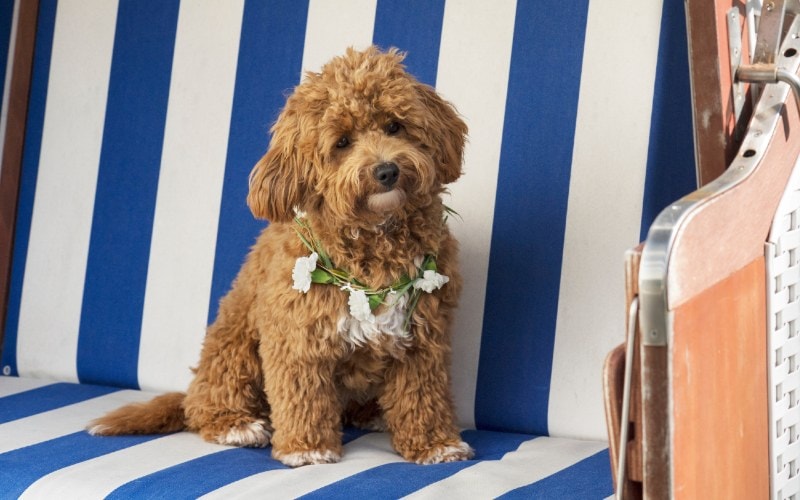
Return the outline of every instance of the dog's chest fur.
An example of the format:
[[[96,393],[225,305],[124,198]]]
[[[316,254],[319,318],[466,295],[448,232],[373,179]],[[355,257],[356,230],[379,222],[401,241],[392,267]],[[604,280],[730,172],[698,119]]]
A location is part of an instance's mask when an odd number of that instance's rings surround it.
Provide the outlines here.
[[[408,301],[407,293],[401,296],[394,296],[390,294],[387,300],[387,305],[381,306],[371,318],[365,320],[355,318],[347,311],[340,317],[337,323],[337,331],[348,344],[355,347],[360,347],[372,342],[384,339],[391,340],[395,348],[406,346],[410,340],[410,333],[407,327]]]

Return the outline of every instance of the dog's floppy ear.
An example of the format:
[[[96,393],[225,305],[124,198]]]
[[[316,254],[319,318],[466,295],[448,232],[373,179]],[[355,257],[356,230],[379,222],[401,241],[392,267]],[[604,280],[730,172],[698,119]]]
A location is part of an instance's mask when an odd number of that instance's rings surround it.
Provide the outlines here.
[[[428,125],[428,132],[433,142],[430,146],[434,147],[436,151],[434,157],[437,163],[439,179],[443,185],[453,182],[459,178],[462,172],[463,155],[468,128],[465,122],[461,119],[453,106],[441,98],[431,86],[420,83],[417,87],[423,105],[427,107],[429,113],[428,117],[431,121]]]
[[[294,121],[284,112],[272,130],[273,134],[269,149],[253,168],[249,178],[249,191],[246,202],[254,216],[274,222],[285,222],[293,219],[295,208],[301,205],[306,193],[305,177],[301,169],[303,164],[297,145],[297,131],[286,122]]]

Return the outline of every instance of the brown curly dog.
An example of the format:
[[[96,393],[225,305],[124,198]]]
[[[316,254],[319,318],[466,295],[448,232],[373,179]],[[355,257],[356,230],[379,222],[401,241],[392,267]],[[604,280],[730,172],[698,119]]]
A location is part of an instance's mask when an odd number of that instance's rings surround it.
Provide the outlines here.
[[[404,71],[403,55],[394,49],[384,53],[373,47],[362,52],[351,50],[327,63],[320,73],[309,73],[289,98],[272,130],[270,148],[252,171],[247,202],[254,215],[271,222],[257,240],[207,332],[200,361],[187,394],[169,393],[145,403],[128,405],[92,422],[87,429],[94,435],[144,434],[192,430],[208,441],[231,445],[263,447],[272,444],[272,456],[290,466],[335,462],[342,456],[342,425],[351,424],[390,431],[394,448],[407,460],[425,464],[469,459],[474,451],[462,441],[455,423],[448,370],[450,354],[449,327],[462,285],[457,265],[457,244],[447,228],[441,193],[460,176],[467,128],[452,106]]]

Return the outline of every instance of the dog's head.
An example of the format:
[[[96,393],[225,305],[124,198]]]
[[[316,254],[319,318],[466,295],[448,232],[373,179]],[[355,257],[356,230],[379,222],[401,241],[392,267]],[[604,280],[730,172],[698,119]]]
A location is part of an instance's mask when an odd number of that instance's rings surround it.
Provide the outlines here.
[[[408,212],[428,205],[444,190],[443,186],[456,180],[460,175],[467,128],[452,106],[441,98],[431,87],[421,83],[406,72],[402,63],[404,56],[394,49],[384,53],[373,47],[361,52],[350,49],[324,66],[320,73],[309,73],[289,98],[272,130],[272,138],[268,151],[252,170],[247,202],[254,215],[274,222],[291,220],[296,209],[344,220],[375,224],[398,212]]]

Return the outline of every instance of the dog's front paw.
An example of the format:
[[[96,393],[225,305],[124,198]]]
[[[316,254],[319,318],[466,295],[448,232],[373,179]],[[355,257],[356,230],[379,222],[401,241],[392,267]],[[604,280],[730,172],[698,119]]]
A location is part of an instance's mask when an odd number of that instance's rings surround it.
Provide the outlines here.
[[[474,449],[465,442],[461,441],[454,444],[433,446],[433,447],[418,454],[414,461],[419,464],[429,465],[433,464],[468,460],[474,457]]]
[[[250,422],[244,422],[232,427],[225,431],[220,433],[213,440],[220,444],[243,447],[252,447],[261,448],[269,446],[272,435],[272,431],[268,423],[261,419],[257,419]]]
[[[337,463],[341,458],[341,454],[332,450],[312,450],[284,453],[273,450],[273,457],[289,467],[298,467],[306,465]]]

